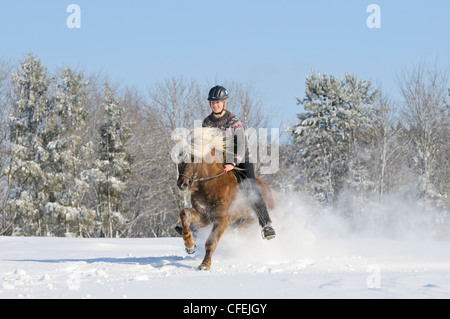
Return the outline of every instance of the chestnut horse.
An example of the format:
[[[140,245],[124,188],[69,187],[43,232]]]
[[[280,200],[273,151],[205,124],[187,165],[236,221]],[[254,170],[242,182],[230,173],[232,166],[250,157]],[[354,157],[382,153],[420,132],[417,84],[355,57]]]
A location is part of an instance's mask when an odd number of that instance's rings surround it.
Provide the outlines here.
[[[195,252],[196,245],[190,227],[191,223],[198,227],[204,227],[212,224],[212,229],[205,244],[205,257],[197,269],[202,270],[209,270],[211,266],[211,258],[223,233],[230,225],[243,226],[255,219],[251,203],[236,201],[238,194],[243,191],[238,185],[238,181],[233,171],[224,172],[223,155],[223,133],[215,129],[207,128],[202,128],[198,134],[202,139],[194,141],[192,146],[188,140],[182,148],[179,161],[177,186],[182,191],[191,193],[191,202],[192,208],[183,208],[180,213],[180,217],[182,225],[182,236],[187,253],[191,254]],[[257,177],[257,185],[269,210],[275,207],[271,191],[267,184]]]

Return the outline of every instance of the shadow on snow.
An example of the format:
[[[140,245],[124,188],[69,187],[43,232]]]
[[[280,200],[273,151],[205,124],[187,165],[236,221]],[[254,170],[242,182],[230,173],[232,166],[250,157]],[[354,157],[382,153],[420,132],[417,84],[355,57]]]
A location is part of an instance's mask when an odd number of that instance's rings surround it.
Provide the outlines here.
[[[194,268],[181,262],[187,260],[192,260],[193,258],[189,256],[161,256],[159,257],[137,257],[115,258],[108,257],[96,258],[85,258],[63,259],[30,259],[12,260],[10,261],[29,262],[52,263],[81,262],[84,262],[89,264],[96,263],[109,263],[122,264],[145,265],[150,265],[155,268],[161,268],[165,266],[171,266],[189,268]]]

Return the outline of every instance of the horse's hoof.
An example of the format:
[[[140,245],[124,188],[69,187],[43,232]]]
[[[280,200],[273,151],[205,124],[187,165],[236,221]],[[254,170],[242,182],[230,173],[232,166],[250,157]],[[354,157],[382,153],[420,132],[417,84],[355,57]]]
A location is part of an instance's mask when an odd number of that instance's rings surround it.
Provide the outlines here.
[[[210,265],[202,264],[198,267],[198,270],[210,270]]]
[[[190,248],[186,247],[185,248],[185,249],[188,254],[192,254],[195,253],[196,247],[195,243],[194,246]]]

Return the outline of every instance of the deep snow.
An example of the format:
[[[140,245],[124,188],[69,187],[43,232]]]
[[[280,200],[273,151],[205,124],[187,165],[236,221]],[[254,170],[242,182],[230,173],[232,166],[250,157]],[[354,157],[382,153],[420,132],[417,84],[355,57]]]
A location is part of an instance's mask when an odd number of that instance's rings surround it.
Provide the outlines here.
[[[227,230],[214,255],[211,271],[196,271],[203,257],[203,245],[206,231],[200,232],[197,244],[199,250],[193,255],[186,255],[181,238],[119,239],[97,239],[30,237],[0,237],[0,298],[276,298],[450,298],[450,241],[438,241],[427,236],[417,234],[421,232],[409,225],[408,234],[392,240],[367,230],[356,232],[350,230],[338,217],[325,214],[309,214],[313,209],[293,203],[283,203],[285,212],[272,215],[277,232],[277,238],[270,241],[262,240],[257,226],[242,230]]]

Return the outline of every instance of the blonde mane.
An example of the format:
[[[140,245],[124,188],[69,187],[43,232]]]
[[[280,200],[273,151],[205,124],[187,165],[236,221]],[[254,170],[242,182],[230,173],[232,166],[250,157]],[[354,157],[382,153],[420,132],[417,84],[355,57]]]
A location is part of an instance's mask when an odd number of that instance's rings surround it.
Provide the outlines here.
[[[181,142],[182,144],[180,157],[183,162],[191,162],[191,155],[195,156],[194,157],[194,161],[201,161],[202,159],[206,159],[211,156],[212,149],[215,151],[215,160],[219,159],[218,163],[219,162],[223,162],[224,152],[224,143],[223,132],[219,129],[207,127],[201,127],[190,131],[190,134],[184,138]]]

